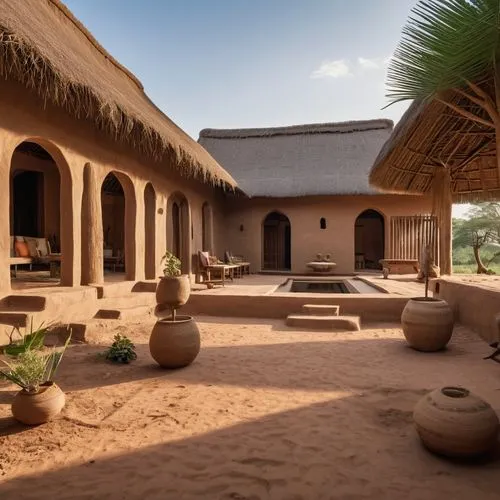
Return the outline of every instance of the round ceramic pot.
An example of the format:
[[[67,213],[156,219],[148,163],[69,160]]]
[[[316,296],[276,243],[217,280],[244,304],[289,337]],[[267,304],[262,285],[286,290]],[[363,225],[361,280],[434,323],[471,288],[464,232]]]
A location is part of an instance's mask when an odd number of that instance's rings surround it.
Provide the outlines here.
[[[425,446],[430,450],[438,454],[453,457],[470,457],[486,453],[495,445],[499,427],[499,419],[495,412],[488,403],[466,389],[458,387],[445,387],[433,391],[420,400],[417,404],[414,411],[414,422],[418,433]]]
[[[39,392],[35,393],[29,393],[23,390],[19,391],[14,398],[12,405],[12,413],[15,419],[22,423],[29,425],[36,425],[44,423],[50,420],[58,414],[59,414],[65,405],[65,396],[63,392],[55,383],[48,382],[40,386]]]
[[[196,323],[192,317],[179,315],[174,322],[170,319],[165,319],[157,321],[154,326],[149,340],[149,346],[151,355],[158,364],[164,368],[180,368],[188,365],[194,361],[200,350],[200,334]]]
[[[157,304],[165,305],[171,308],[177,308],[183,305],[188,301],[190,294],[190,282],[188,274],[174,277],[161,277],[156,290],[156,298]]]
[[[454,322],[453,313],[450,307],[444,300],[432,298],[412,298],[407,303],[402,313],[401,320],[404,335],[410,346],[419,351],[435,351],[443,349],[449,341],[452,335]]]

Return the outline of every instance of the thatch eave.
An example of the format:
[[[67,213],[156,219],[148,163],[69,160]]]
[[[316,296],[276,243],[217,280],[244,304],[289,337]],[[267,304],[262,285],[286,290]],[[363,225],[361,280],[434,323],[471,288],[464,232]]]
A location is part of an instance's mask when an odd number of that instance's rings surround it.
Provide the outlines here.
[[[496,161],[495,138],[494,129],[468,119],[436,99],[429,100],[415,100],[408,109],[396,126],[391,136],[383,146],[375,161],[369,177],[370,184],[385,192],[396,194],[430,194],[434,172],[437,167],[444,166],[450,170],[453,201],[461,203],[500,199],[500,180]],[[456,92],[448,91],[442,98],[458,107],[464,107],[470,112],[486,119],[484,111]],[[487,79],[480,84],[486,89],[490,83]]]
[[[236,181],[208,153],[156,107],[146,95],[139,80],[103,49],[93,37],[59,0],[0,0],[0,77],[17,81],[37,94],[43,103],[49,102],[64,109],[73,117],[92,121],[96,127],[118,144],[125,144],[132,147],[153,161],[171,164],[185,177],[190,177],[224,188],[236,188]]]

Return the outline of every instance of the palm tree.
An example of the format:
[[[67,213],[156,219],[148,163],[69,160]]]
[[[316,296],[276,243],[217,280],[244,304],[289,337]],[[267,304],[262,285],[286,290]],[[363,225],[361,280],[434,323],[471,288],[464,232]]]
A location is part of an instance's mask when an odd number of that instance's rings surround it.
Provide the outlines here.
[[[402,38],[389,65],[387,81],[389,104],[408,99],[438,100],[459,114],[489,129],[493,128],[496,132],[496,137],[500,136],[500,0],[421,0],[413,10],[411,16],[403,30]],[[460,102],[449,97],[457,94],[461,97]],[[497,154],[500,149],[497,140]]]

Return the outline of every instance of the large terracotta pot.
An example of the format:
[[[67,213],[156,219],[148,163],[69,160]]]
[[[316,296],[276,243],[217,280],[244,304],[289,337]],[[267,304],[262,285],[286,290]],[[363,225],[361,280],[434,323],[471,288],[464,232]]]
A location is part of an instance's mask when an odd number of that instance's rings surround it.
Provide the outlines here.
[[[200,334],[196,323],[192,317],[179,315],[174,322],[170,319],[165,319],[157,321],[152,331],[149,342],[150,352],[152,356],[159,365],[164,368],[178,368],[186,366],[193,362],[200,350]]]
[[[183,305],[188,301],[190,294],[190,281],[188,275],[180,275],[182,276],[170,277],[161,277],[156,290],[156,298],[157,304],[167,305],[171,308],[177,308]]]
[[[36,425],[44,423],[56,416],[62,410],[65,405],[65,396],[63,392],[55,383],[48,382],[40,387],[39,393],[29,393],[23,390],[19,391],[16,395],[12,404],[12,412],[15,419],[27,425]]]
[[[432,298],[412,298],[407,303],[402,313],[401,320],[404,335],[410,346],[419,351],[436,351],[444,348],[452,336],[454,320],[452,310],[444,300]]]
[[[414,420],[417,431],[426,447],[432,451],[439,454],[452,457],[465,457],[479,455],[488,451],[495,445],[499,426],[499,419],[495,412],[487,402],[463,388],[457,387],[446,387],[432,391],[417,403],[414,412]]]

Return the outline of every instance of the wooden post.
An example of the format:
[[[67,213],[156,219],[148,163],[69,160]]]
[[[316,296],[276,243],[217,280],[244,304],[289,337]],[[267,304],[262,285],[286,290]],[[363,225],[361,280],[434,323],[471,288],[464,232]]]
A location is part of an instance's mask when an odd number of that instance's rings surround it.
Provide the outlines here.
[[[433,215],[437,215],[437,221],[439,229],[439,263],[441,274],[448,275],[452,273],[452,204],[451,181],[450,172],[448,168],[442,167],[438,167],[433,178]]]
[[[86,285],[92,283],[104,283],[103,266],[103,232],[101,198],[101,191],[100,186],[97,182],[96,175],[90,164],[84,166],[84,182],[82,224],[83,241],[82,264],[82,284]]]

